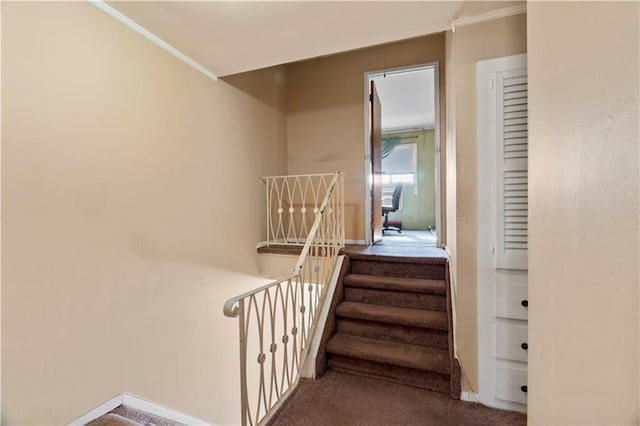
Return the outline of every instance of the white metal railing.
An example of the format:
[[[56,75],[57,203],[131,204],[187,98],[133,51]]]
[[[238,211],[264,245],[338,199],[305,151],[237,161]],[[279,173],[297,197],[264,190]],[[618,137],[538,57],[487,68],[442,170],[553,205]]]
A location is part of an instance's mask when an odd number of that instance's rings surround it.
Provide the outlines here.
[[[344,221],[343,174],[337,171],[327,183],[325,194],[319,203],[300,255],[291,276],[268,284],[228,300],[224,306],[225,317],[238,317],[239,329],[241,381],[241,425],[260,425],[297,383],[315,323],[316,314],[324,301],[329,281],[340,251],[344,246]]]
[[[267,238],[259,245],[303,245],[306,241],[317,212],[326,196],[334,174],[311,174],[307,175],[272,176],[262,178],[266,188],[266,222]],[[343,185],[342,176],[338,185]]]

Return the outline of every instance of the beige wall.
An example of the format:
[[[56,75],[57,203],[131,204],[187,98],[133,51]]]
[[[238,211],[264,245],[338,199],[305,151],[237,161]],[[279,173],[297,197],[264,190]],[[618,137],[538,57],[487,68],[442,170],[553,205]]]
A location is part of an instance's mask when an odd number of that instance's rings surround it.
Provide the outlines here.
[[[406,144],[416,144],[417,158],[417,180],[415,184],[404,186],[402,194],[402,204],[400,210],[389,214],[389,219],[402,221],[402,229],[425,230],[429,227],[435,229],[436,198],[435,175],[435,129],[426,129],[428,130],[389,133],[384,136],[406,138],[399,141],[399,145]],[[391,192],[395,186],[391,183],[388,188]]]
[[[517,15],[509,17],[457,28],[448,46],[448,50],[455,59],[452,74],[455,74],[455,117],[451,124],[455,129],[454,140],[449,140],[448,148],[455,147],[456,157],[456,176],[449,178],[449,186],[456,184],[456,217],[455,235],[458,237],[452,246],[456,270],[454,274],[457,301],[456,316],[457,351],[464,372],[463,387],[478,392],[477,339],[477,165],[476,132],[476,62],[480,60],[516,54],[526,52],[526,15]]]
[[[531,2],[528,14],[529,120],[530,159],[529,340],[529,424],[579,424],[608,425],[637,424],[640,419],[638,396],[639,363],[638,316],[640,218],[639,201],[639,113],[639,6],[638,2],[618,3],[545,3]]]
[[[197,417],[223,424],[239,422],[237,324],[221,314],[226,298],[259,284],[255,246],[263,232],[261,175],[286,172],[285,120],[281,69],[271,69],[235,78],[231,83],[209,80],[87,3],[2,3],[2,424],[62,424],[120,392],[129,392]]]
[[[440,61],[441,128],[444,129],[444,33],[414,39],[291,64],[287,66],[287,126],[288,174],[345,171],[346,238],[360,240],[365,239],[365,137],[364,72]],[[444,132],[440,133],[444,142]]]

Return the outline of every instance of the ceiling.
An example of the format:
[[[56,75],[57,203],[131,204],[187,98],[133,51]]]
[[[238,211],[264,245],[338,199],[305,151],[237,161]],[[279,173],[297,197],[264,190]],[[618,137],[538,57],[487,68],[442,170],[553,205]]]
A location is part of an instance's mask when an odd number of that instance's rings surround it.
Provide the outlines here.
[[[434,68],[416,70],[390,74],[373,78],[382,106],[382,128],[384,132],[412,129],[433,128],[435,124],[435,93]]]
[[[219,1],[109,1],[109,5],[219,76],[223,76],[266,67],[442,31],[450,28],[451,22],[463,6],[463,1],[421,2],[386,1],[379,2],[357,1],[353,2],[321,1],[255,1],[251,2]]]

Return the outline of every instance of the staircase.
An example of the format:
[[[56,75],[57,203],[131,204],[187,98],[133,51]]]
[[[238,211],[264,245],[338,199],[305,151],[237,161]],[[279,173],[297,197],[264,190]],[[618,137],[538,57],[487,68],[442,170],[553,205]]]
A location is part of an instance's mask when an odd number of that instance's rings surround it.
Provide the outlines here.
[[[318,356],[317,372],[320,377],[326,369],[349,374],[384,380],[445,393],[455,400],[460,398],[460,366],[453,356],[450,300],[448,278],[448,261],[443,251],[440,256],[426,258],[381,256],[357,253],[348,253],[334,297],[327,325],[323,337],[324,356]]]

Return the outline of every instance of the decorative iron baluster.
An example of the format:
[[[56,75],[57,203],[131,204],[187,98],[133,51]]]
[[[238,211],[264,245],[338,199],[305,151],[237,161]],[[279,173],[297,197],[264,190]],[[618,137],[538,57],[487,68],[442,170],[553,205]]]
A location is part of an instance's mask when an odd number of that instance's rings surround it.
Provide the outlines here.
[[[243,425],[259,425],[297,382],[315,323],[315,317],[326,295],[326,289],[340,249],[344,246],[344,186],[342,172],[331,175],[289,176],[264,178],[267,190],[267,244],[281,241],[290,244],[298,243],[304,239],[304,245],[292,276],[266,285],[231,299],[224,304],[224,315],[238,318],[239,324],[241,395],[241,421]],[[249,355],[249,338],[257,334],[257,352]],[[256,363],[257,377],[248,377],[248,364],[254,358]],[[299,198],[300,204],[300,225],[296,227],[295,206]],[[312,225],[308,227],[306,214],[312,206],[314,212]],[[250,383],[255,392],[255,398],[250,396]],[[313,200],[307,198],[311,192]],[[284,217],[288,217],[289,223],[285,222]]]

